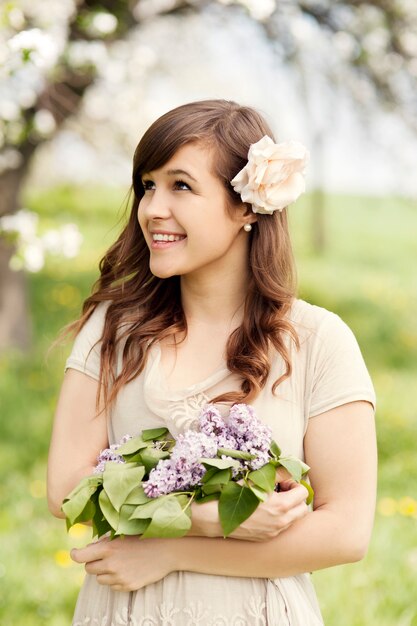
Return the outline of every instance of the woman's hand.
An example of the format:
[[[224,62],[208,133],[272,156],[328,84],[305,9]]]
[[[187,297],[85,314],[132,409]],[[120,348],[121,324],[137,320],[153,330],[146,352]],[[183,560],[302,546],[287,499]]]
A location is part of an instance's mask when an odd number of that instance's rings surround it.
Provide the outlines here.
[[[297,520],[305,516],[309,511],[306,501],[308,493],[306,488],[291,479],[287,479],[280,482],[280,493],[273,492],[265,502],[260,503],[254,513],[229,535],[231,538],[258,542],[271,540]],[[223,535],[218,514],[218,501],[213,501],[203,504],[192,504],[192,526],[189,535],[194,536],[219,537]]]
[[[169,542],[176,541],[171,539],[141,539],[136,536],[127,536],[111,540],[106,537],[90,544],[84,548],[71,550],[71,558],[78,563],[85,563],[85,569],[87,573],[96,575],[98,584],[108,585],[115,591],[134,591],[160,580],[170,573],[175,570],[175,560]]]

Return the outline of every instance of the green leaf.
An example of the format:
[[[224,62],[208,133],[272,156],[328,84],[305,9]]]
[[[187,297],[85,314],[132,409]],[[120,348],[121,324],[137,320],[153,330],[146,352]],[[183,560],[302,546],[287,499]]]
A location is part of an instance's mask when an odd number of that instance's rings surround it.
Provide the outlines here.
[[[141,455],[141,451],[139,451],[134,453],[128,454],[123,454],[123,459],[128,463],[136,463],[140,465],[142,465]]]
[[[120,447],[116,452],[124,457],[125,454],[130,455],[135,453],[142,449],[146,448],[148,445],[141,436],[137,436],[124,444],[120,446]]]
[[[147,497],[142,486],[138,485],[130,492],[126,499],[124,503],[126,505],[135,505],[135,506],[143,504],[150,501],[150,498]]]
[[[208,458],[200,458],[199,461],[201,463],[206,467],[214,467],[221,470],[235,467],[236,468],[240,468],[240,463],[233,459]]]
[[[189,509],[184,510],[177,498],[172,498],[165,501],[163,505],[156,509],[154,513],[150,524],[143,534],[143,538],[166,538],[181,537],[185,535],[191,526],[191,522]]]
[[[136,507],[135,506],[130,519],[149,519],[153,517],[154,513],[160,506],[164,506],[165,502],[170,499],[176,499],[180,504],[183,508],[187,505],[189,498],[185,494],[175,495],[169,494],[148,500],[148,502]]]
[[[215,493],[207,495],[203,495],[196,498],[195,497],[195,502],[199,504],[219,499],[220,491],[217,493]]]
[[[93,537],[95,536],[100,537],[104,535],[112,529],[109,523],[104,517],[102,512],[100,506],[96,506],[96,511],[93,520]]]
[[[222,448],[218,448],[217,454],[220,456],[224,455],[237,459],[251,460],[255,458],[256,458],[256,456],[244,451],[241,451],[232,449]]]
[[[221,490],[222,492],[223,485],[219,484],[211,484],[207,485],[202,485],[202,490],[205,495],[220,494]]]
[[[268,492],[267,492],[260,488],[255,485],[250,485],[249,487],[250,489],[256,496],[260,501],[265,502],[268,498]]]
[[[107,463],[103,475],[103,487],[114,508],[119,511],[121,506],[125,501],[132,490],[139,484],[143,477],[145,472],[144,468],[134,463],[111,463]]]
[[[101,485],[103,481],[101,473],[96,475],[91,475],[86,477],[82,479],[74,489],[68,495],[65,499],[70,499],[77,495],[81,491],[82,491],[87,487],[89,487],[93,493],[97,487]]]
[[[270,450],[275,457],[278,458],[279,458],[281,454],[281,450],[280,448],[274,440],[271,441]]]
[[[156,509],[163,505],[165,496],[152,499],[148,502],[135,507],[135,508],[131,515],[131,519],[151,519]]]
[[[149,429],[143,430],[141,434],[143,441],[146,441],[158,439],[164,436],[169,432],[168,429],[163,427],[164,428],[159,428]]]
[[[270,463],[267,463],[257,470],[253,471],[249,473],[248,477],[254,484],[262,489],[267,492],[272,492],[275,487],[275,481],[276,471],[274,465]]]
[[[218,485],[227,483],[231,478],[232,474],[230,468],[219,470],[216,468],[212,467],[205,473],[202,479],[202,483],[205,485],[215,484]]]
[[[116,535],[141,535],[145,531],[149,524],[149,520],[143,519],[131,519],[132,514],[136,508],[134,505],[123,505],[120,510],[119,521],[116,533]]]
[[[99,495],[99,505],[102,512],[103,516],[108,523],[115,532],[118,526],[119,520],[119,514],[117,510],[113,506],[104,488]]]
[[[306,500],[306,504],[309,505],[312,503],[314,496],[314,491],[310,484],[307,482],[303,480],[301,480],[300,483],[301,484],[306,488],[308,492],[308,496]]]
[[[91,476],[83,478],[76,487],[65,499],[61,508],[69,521],[71,527],[75,522],[75,521],[82,513],[91,497],[102,483],[102,478],[101,475]]]
[[[220,520],[225,537],[229,535],[234,530],[254,512],[260,502],[257,497],[249,488],[241,486],[231,481],[223,487],[219,502],[219,514]]]
[[[149,447],[141,451],[140,457],[143,464],[145,468],[147,473],[148,473],[158,464],[159,460],[168,458],[170,456],[169,452],[164,451]]]
[[[74,522],[75,524],[78,523],[86,522],[92,520],[95,514],[96,509],[96,505],[90,499],[87,503],[86,506],[82,512],[76,519]]]
[[[303,475],[307,473],[310,467],[296,457],[289,456],[287,457],[281,457],[279,460],[279,464],[283,466],[291,475],[297,482],[301,482],[300,481]]]
[[[271,458],[269,462],[271,464],[276,468],[282,467],[281,466],[280,460],[273,458]]]

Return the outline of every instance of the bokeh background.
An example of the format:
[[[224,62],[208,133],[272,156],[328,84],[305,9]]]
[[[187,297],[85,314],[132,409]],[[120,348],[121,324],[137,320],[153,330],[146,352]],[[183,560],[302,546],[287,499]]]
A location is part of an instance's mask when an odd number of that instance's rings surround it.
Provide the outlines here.
[[[415,384],[417,372],[416,275],[417,229],[417,4],[412,0],[163,0],[15,0],[0,4],[0,490],[0,622],[3,626],[68,625],[84,570],[69,559],[69,549],[89,542],[91,532],[78,525],[67,535],[64,523],[48,514],[45,496],[46,459],[52,420],[70,342],[45,356],[60,328],[77,317],[98,273],[98,261],[121,229],[129,184],[132,153],[143,131],[155,118],[176,105],[193,100],[220,96],[257,107],[267,116],[279,140],[298,139],[311,149],[307,192],[291,209],[291,226],[299,271],[300,297],[339,313],[355,332],[375,384],[378,400],[379,485],[375,529],[368,554],[362,562],[313,573],[326,624],[333,626],[417,626],[417,522],[417,433]]]

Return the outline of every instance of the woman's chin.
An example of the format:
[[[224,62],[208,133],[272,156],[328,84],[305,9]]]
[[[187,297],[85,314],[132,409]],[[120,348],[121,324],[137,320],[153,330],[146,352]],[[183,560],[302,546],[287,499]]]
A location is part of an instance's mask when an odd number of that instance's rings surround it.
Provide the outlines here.
[[[173,269],[160,267],[155,267],[151,265],[150,264],[150,269],[153,275],[158,278],[162,279],[166,279],[179,274],[175,271]]]

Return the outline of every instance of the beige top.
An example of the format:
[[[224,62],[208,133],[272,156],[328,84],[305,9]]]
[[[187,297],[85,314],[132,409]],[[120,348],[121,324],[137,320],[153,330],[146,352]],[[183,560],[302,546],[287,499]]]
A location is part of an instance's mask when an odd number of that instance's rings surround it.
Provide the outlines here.
[[[213,576],[184,572],[174,572],[161,581],[133,593],[114,592],[105,586],[98,585],[94,576],[87,576],[79,596],[73,624],[127,625],[142,626],[160,625],[173,626],[260,626],[266,624],[300,626],[315,626],[322,623],[313,587],[307,574],[276,580]],[[289,316],[297,331],[301,343],[299,351],[287,337],[293,371],[291,377],[280,384],[274,396],[271,389],[273,383],[283,372],[285,367],[279,353],[273,362],[268,383],[253,404],[258,416],[272,428],[273,436],[284,453],[303,457],[303,439],[309,419],[335,407],[356,400],[368,400],[375,408],[375,395],[372,383],[355,337],[350,329],[336,314],[301,300],[295,300]],[[160,366],[160,349],[156,345],[151,351],[144,371],[120,391],[108,419],[109,443],[115,443],[125,434],[136,435],[143,429],[165,425],[175,437],[182,430],[193,426],[202,407],[218,394],[238,388],[238,377],[229,372],[225,363],[206,380],[181,390],[172,391],[168,387]],[[98,380],[100,365],[100,345],[93,346],[101,337],[107,304],[100,304],[76,338],[65,368],[74,368]],[[117,372],[121,370],[121,348],[118,355]]]

